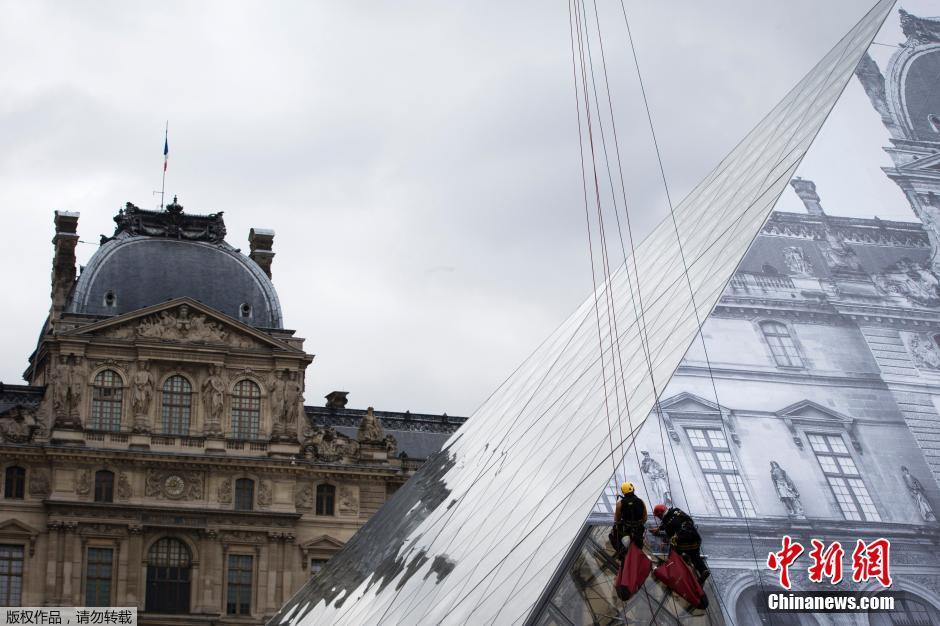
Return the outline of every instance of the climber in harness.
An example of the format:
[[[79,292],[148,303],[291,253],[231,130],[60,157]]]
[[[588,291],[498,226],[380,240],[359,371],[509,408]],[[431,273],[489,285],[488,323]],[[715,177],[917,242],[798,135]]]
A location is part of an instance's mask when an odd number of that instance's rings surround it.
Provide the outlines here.
[[[644,544],[645,525],[647,518],[647,509],[645,503],[636,495],[633,483],[624,481],[621,486],[621,495],[618,499],[615,507],[613,529],[610,538],[619,556],[623,556],[625,549],[623,545],[623,538],[628,537],[641,551]]]
[[[655,535],[662,536],[668,539],[673,549],[690,563],[695,570],[699,583],[703,584],[711,574],[700,552],[701,544],[701,537],[692,518],[688,514],[676,507],[668,507],[664,504],[657,504],[653,510],[654,516],[660,520],[660,526],[652,531]]]
[[[618,558],[621,562],[614,584],[618,597],[625,602],[639,590],[650,573],[652,564],[650,560],[643,551],[645,527],[647,512],[645,503],[635,493],[634,485],[629,481],[621,484],[621,495],[616,503],[613,528],[610,537]],[[626,536],[631,540],[625,548],[623,540]]]

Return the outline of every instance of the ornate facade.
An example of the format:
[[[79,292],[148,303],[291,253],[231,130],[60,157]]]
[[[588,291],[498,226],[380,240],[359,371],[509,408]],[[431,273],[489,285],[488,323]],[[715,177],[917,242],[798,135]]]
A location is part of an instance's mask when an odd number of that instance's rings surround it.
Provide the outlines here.
[[[619,604],[609,581],[617,565],[606,539],[619,482],[610,486],[544,601],[538,624],[629,623],[903,626],[940,623],[940,344],[940,100],[935,81],[940,65],[940,21],[915,17],[900,10],[900,24],[907,38],[889,61],[885,75],[867,54],[855,72],[893,139],[886,150],[894,163],[884,173],[901,188],[921,223],[829,216],[814,182],[797,177],[789,184],[804,203],[806,214],[774,212],[703,326],[708,359],[697,337],[663,394],[659,409],[644,424],[617,480],[633,480],[647,502],[674,504],[693,514],[702,533],[712,576],[708,589],[713,599],[707,616],[691,617],[662,594]],[[781,589],[777,574],[766,569],[767,554],[780,549],[784,534],[812,550],[811,540],[839,541],[845,550],[845,579],[835,588],[808,580],[808,553],[790,569],[794,591],[860,590],[875,593],[883,588],[876,582],[852,583],[851,555],[857,540],[890,539],[893,592],[903,592],[893,612],[865,614],[767,614],[758,592]]]
[[[56,212],[51,309],[25,374],[28,385],[0,385],[0,465],[3,472],[0,520],[0,605],[45,606],[138,606],[142,624],[261,623],[273,614],[461,424],[462,418],[346,409],[346,393],[333,392],[324,407],[304,406],[304,372],[314,359],[293,331],[282,328],[280,305],[271,280],[273,231],[252,229],[248,257],[226,244],[223,214],[188,215],[175,200],[165,211],[145,211],[130,204],[115,217],[117,228],[76,276],[77,213]]]

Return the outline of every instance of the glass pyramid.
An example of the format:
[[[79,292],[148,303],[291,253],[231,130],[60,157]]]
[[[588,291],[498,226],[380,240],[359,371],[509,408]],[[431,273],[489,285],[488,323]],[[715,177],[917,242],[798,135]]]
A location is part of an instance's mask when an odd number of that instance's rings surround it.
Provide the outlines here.
[[[635,250],[635,260],[622,266],[508,378],[450,440],[269,623],[280,625],[348,624],[687,623],[723,623],[719,611],[692,614],[652,583],[625,606],[610,602],[611,563],[605,554],[606,531],[585,524],[614,467],[654,406],[656,392],[671,376],[753,240],[785,188],[895,1],[881,0],[677,207],[674,216],[661,223]],[[604,351],[600,351],[593,301],[609,297],[616,310],[616,331],[601,320]],[[559,610],[566,593],[587,599],[580,617]],[[619,346],[620,372],[600,367],[615,342]],[[634,293],[642,293],[643,311],[635,307]],[[677,242],[677,234],[688,266],[688,279]],[[582,585],[556,584],[560,580],[582,580]],[[619,389],[617,407],[611,411],[614,389]]]

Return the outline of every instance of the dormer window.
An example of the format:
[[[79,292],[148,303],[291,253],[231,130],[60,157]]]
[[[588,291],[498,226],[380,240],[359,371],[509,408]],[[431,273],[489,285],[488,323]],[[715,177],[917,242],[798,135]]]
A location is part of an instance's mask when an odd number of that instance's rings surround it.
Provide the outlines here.
[[[104,296],[104,305],[109,308],[112,308],[116,306],[116,296],[113,290],[108,290]]]
[[[250,304],[246,303],[242,303],[239,308],[239,313],[241,318],[247,319],[251,318],[252,314],[252,308]]]

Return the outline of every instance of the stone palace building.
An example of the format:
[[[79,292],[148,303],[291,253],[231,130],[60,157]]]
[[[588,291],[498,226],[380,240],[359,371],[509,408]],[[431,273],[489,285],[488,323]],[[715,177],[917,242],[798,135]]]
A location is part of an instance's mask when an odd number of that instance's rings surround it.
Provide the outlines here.
[[[805,205],[806,213],[773,213],[702,328],[709,360],[697,338],[662,395],[660,411],[652,413],[628,453],[619,480],[633,480],[648,503],[672,503],[692,513],[704,537],[703,549],[712,571],[710,614],[694,618],[651,583],[648,600],[638,596],[624,606],[613,593],[612,580],[616,565],[607,540],[619,481],[609,487],[544,599],[536,623],[544,626],[597,623],[810,626],[926,626],[940,623],[940,206],[940,20],[916,17],[900,10],[900,25],[907,38],[894,54],[884,73],[867,54],[855,72],[891,137],[885,184],[898,184],[921,223],[827,216],[821,190],[810,180],[795,178],[790,185]],[[784,534],[801,543],[807,551],[790,570],[794,591],[882,590],[878,582],[853,583],[851,556],[857,540],[890,539],[893,591],[904,593],[891,613],[765,613],[759,591],[779,590],[778,575],[766,567],[767,554],[780,549]],[[807,571],[812,538],[840,542],[845,550],[845,579],[837,588],[809,581]]]
[[[175,200],[163,211],[147,211],[129,204],[117,215],[114,236],[105,238],[86,266],[77,274],[78,213],[56,212],[50,310],[24,375],[28,385],[0,385],[0,606],[137,606],[141,624],[261,624],[302,586],[462,422],[463,418],[346,409],[346,392],[331,392],[324,407],[304,406],[304,373],[315,357],[304,350],[304,340],[283,327],[279,301],[271,279],[273,231],[251,229],[247,257],[226,242],[223,214],[189,215]]]

